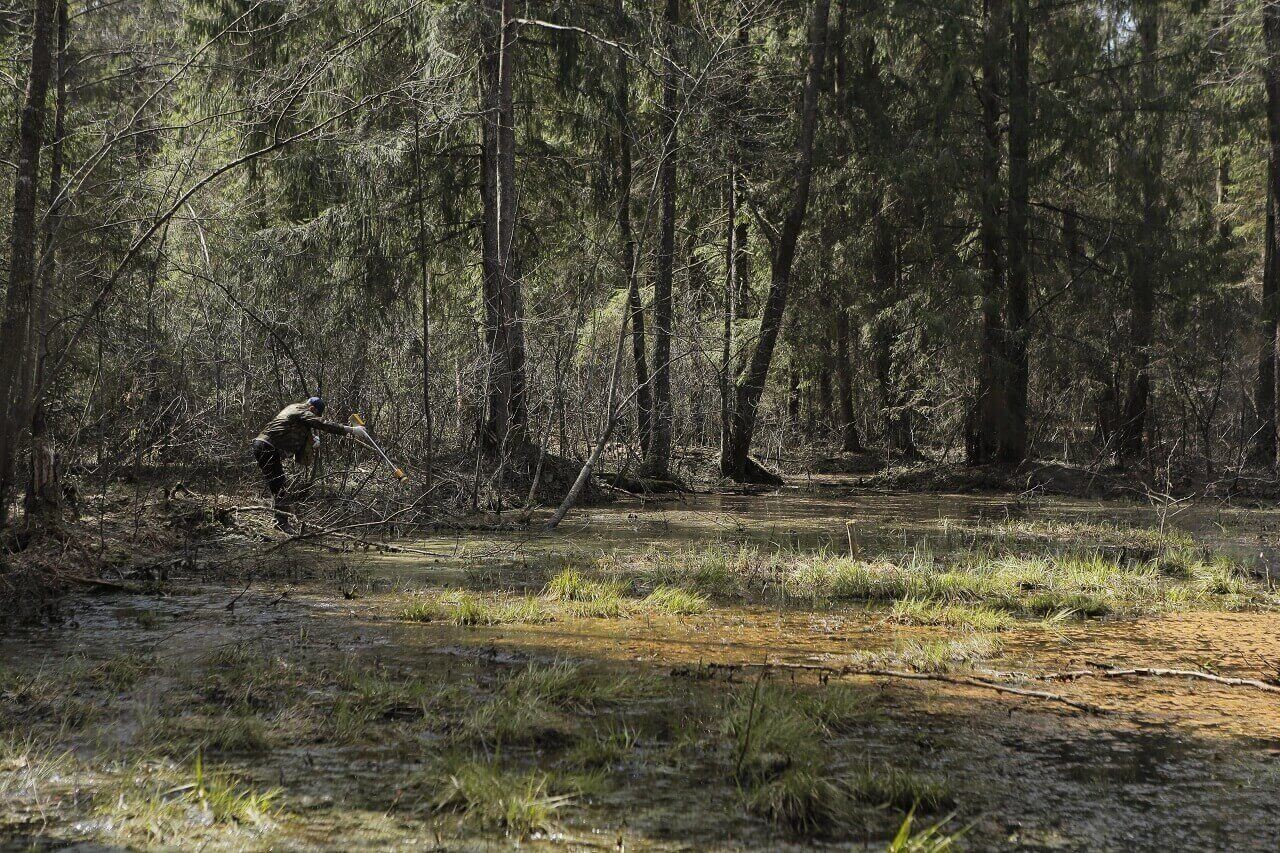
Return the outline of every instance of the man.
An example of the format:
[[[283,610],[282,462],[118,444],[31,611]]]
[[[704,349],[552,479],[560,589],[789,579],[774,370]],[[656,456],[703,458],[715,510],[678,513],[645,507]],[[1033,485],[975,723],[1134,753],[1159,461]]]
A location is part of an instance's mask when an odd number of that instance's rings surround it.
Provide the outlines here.
[[[286,479],[282,462],[285,455],[292,455],[300,464],[306,464],[310,459],[314,444],[318,444],[320,438],[311,432],[317,430],[341,436],[353,435],[356,428],[323,419],[325,401],[319,397],[311,397],[306,402],[290,404],[280,411],[266,426],[252,443],[255,460],[261,470],[273,500],[276,523],[281,529],[290,532],[288,517],[281,509],[289,503],[285,490]]]

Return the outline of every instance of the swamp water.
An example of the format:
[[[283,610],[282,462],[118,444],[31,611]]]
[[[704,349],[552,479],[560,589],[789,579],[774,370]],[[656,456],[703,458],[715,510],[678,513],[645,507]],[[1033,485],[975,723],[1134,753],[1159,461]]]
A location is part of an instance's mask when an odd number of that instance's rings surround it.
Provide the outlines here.
[[[499,848],[511,845],[703,849],[825,845],[883,850],[914,802],[917,830],[935,824],[970,849],[1280,849],[1280,695],[1176,679],[1029,684],[1096,707],[1101,714],[950,682],[877,678],[819,679],[809,672],[714,669],[707,665],[860,665],[958,675],[976,671],[1052,672],[1106,664],[1200,669],[1252,678],[1274,678],[1280,665],[1280,619],[1267,589],[1280,538],[1280,512],[1201,506],[1152,506],[965,496],[840,494],[790,490],[771,496],[711,496],[583,509],[551,536],[520,531],[451,534],[400,543],[401,553],[303,551],[312,578],[287,580],[262,569],[238,582],[183,579],[168,596],[78,599],[71,624],[0,639],[0,846],[90,844],[229,848]],[[1195,547],[1227,552],[1255,575],[1249,604],[1169,606],[1082,620],[1069,612],[1042,619],[1015,612],[992,631],[958,621],[896,618],[888,602],[806,596],[769,575],[747,595],[707,586],[702,604],[674,612],[643,603],[656,581],[643,568],[682,558],[713,565],[717,554],[779,555],[786,566],[826,554],[894,564],[1095,549],[1124,565],[1141,561],[1174,529],[1192,535]],[[548,604],[545,592],[568,567],[615,586],[616,611],[572,595]],[[242,795],[270,793],[270,803],[227,806],[203,779],[206,765]],[[442,607],[423,622],[406,618],[413,602]],[[520,606],[531,613],[497,620],[492,614]]]

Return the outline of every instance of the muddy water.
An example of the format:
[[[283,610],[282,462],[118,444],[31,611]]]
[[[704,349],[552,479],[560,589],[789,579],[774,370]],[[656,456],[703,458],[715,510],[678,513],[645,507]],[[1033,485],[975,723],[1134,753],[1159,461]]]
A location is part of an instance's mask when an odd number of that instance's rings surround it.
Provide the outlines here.
[[[509,533],[453,534],[408,543],[428,553],[383,562],[390,573],[437,569],[443,565],[483,562],[528,564],[557,556],[706,545],[757,546],[802,551],[828,550],[844,554],[851,546],[859,555],[902,554],[924,546],[937,551],[971,544],[973,532],[988,524],[1052,522],[1179,530],[1192,534],[1197,541],[1240,558],[1275,567],[1280,578],[1280,509],[1242,509],[1213,504],[1147,504],[1054,498],[1026,500],[996,495],[899,494],[857,494],[837,497],[815,489],[795,488],[768,495],[693,495],[659,501],[631,502],[574,511],[555,533],[542,533],[536,519],[530,530]]]
[[[522,532],[433,538],[411,544],[436,556],[406,554],[371,558],[369,568],[381,577],[444,587],[463,579],[480,589],[538,590],[566,558],[707,546],[776,548],[791,551],[854,551],[864,557],[967,548],[989,524],[1013,531],[1001,544],[1016,551],[1021,544],[1046,545],[1037,531],[1054,523],[1186,532],[1200,545],[1232,554],[1265,576],[1280,564],[1280,510],[1239,509],[1213,504],[1158,505],[1063,499],[1020,500],[988,495],[867,494],[836,498],[813,490],[794,489],[766,496],[698,495],[669,501],[626,504],[581,510],[554,534]],[[887,620],[882,611],[861,606],[775,607],[740,605],[693,616],[639,616],[622,620],[562,619],[547,625],[458,628],[415,624],[398,629],[398,642],[409,648],[463,642],[622,661],[662,664],[775,662],[841,665],[863,653],[965,635],[963,630],[901,626]],[[1069,624],[1046,630],[1038,626],[1001,632],[1002,658],[993,665],[1014,671],[1046,672],[1107,664],[1197,669],[1254,678],[1273,678],[1280,674],[1280,613],[1249,613],[1193,613]],[[1280,704],[1274,696],[1195,688],[1168,690],[1150,684],[1136,689],[1168,693],[1148,709],[1161,721],[1185,720],[1190,726],[1280,738]],[[1131,685],[1084,681],[1062,689],[1105,706],[1127,701]],[[1088,539],[1073,539],[1063,547],[1089,547]]]
[[[971,816],[976,849],[1280,849],[1280,831],[1272,816],[1280,804],[1280,696],[1165,678],[1159,681],[1087,681],[1047,685],[1048,689],[1105,710],[1103,717],[1064,715],[1054,707],[949,684],[881,683],[898,738],[935,745],[937,767],[973,786],[982,805]],[[1050,522],[1177,529],[1255,566],[1259,575],[1280,574],[1280,512],[1204,505],[1146,505],[959,495],[862,495],[840,498],[799,490],[761,497],[699,496],[657,504],[616,506],[579,512],[554,536],[514,534],[467,542],[436,540],[421,543],[427,549],[452,548],[451,558],[436,562],[400,558],[377,562],[376,571],[425,581],[446,565],[475,577],[483,564],[487,586],[529,588],[530,573],[540,581],[564,556],[674,548],[705,544],[845,552],[873,556],[968,547],[986,524]],[[469,629],[405,626],[395,633],[399,648],[476,644],[515,653],[579,656],[640,665],[773,662],[839,664],[857,653],[955,635],[962,632],[900,627],[861,607],[816,610],[740,607],[720,608],[698,617],[562,621],[551,625]],[[1004,632],[1002,655],[985,666],[1037,674],[1106,664],[1201,669],[1258,679],[1280,675],[1280,614],[1255,612],[1183,614]],[[873,742],[860,746],[868,755],[891,754],[895,747]]]
[[[772,496],[695,496],[657,503],[629,503],[578,511],[554,535],[520,532],[441,535],[402,543],[411,553],[322,556],[318,560],[356,563],[376,580],[375,591],[347,598],[338,585],[253,583],[246,594],[209,584],[195,592],[129,601],[86,599],[75,604],[72,624],[0,640],[0,662],[29,665],[77,654],[93,657],[139,649],[176,658],[239,642],[297,642],[343,654],[357,654],[449,678],[452,659],[491,661],[496,667],[558,657],[660,673],[704,663],[842,663],[863,652],[965,636],[964,630],[903,627],[864,607],[719,606],[697,616],[631,615],[622,619],[562,619],[546,624],[467,628],[402,622],[395,617],[407,590],[468,587],[489,595],[537,590],[566,558],[698,546],[753,546],[801,551],[853,549],[865,556],[968,547],[984,526],[1014,521],[1178,527],[1206,544],[1254,561],[1265,575],[1280,557],[1280,512],[1187,505],[1168,507],[1062,500],[1028,502],[985,495],[837,495],[795,488]],[[1105,714],[1082,715],[1053,704],[945,682],[864,681],[878,690],[886,712],[878,728],[840,742],[838,761],[850,767],[907,754],[961,791],[958,823],[969,824],[974,849],[1181,850],[1280,849],[1280,696],[1177,680],[1098,680],[1036,686],[1099,707]],[[1015,629],[1001,634],[1001,652],[983,667],[1036,674],[1107,663],[1203,669],[1269,679],[1280,671],[1280,615],[1274,612],[1198,613]],[[650,792],[626,790],[618,806],[640,835],[634,846],[668,847],[686,833],[696,847],[774,849],[780,840],[693,797],[689,789],[669,778]],[[351,762],[338,753],[318,757],[340,776]],[[374,831],[357,825],[350,837],[376,847]],[[325,847],[323,834],[295,837],[296,845]],[[711,680],[700,689],[720,694],[733,687]],[[245,768],[270,781],[276,767]]]

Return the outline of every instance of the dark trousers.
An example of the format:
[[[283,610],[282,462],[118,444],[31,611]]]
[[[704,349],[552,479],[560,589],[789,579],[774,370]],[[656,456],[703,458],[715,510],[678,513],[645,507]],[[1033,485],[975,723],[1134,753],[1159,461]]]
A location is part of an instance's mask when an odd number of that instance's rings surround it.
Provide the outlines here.
[[[253,443],[254,457],[262,473],[275,505],[281,505],[286,502],[282,499],[285,490],[286,478],[283,468],[281,457],[278,450],[268,442],[256,439]]]

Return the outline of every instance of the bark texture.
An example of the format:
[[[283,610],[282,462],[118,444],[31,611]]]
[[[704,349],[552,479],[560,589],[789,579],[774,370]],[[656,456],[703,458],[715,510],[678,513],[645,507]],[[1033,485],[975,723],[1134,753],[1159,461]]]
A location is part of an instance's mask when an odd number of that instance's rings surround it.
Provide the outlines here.
[[[762,466],[748,464],[760,399],[768,376],[773,354],[785,315],[797,243],[802,232],[808,207],[813,166],[814,140],[819,118],[818,103],[823,76],[830,4],[828,0],[815,0],[808,29],[808,66],[801,105],[800,126],[795,146],[796,168],[788,207],[772,258],[770,286],[762,313],[760,333],[746,372],[736,385],[731,431],[721,458],[721,469],[725,476],[738,481],[763,479],[767,482],[780,482],[780,478],[762,476]]]
[[[47,95],[51,78],[57,0],[35,0],[33,19],[33,34],[28,77],[19,126],[11,225],[9,276],[6,290],[4,319],[0,326],[0,417],[0,530],[7,524],[6,509],[13,481],[16,447],[20,432],[28,424],[31,394],[29,365],[33,298],[36,290],[37,202],[41,150],[44,143]]]

